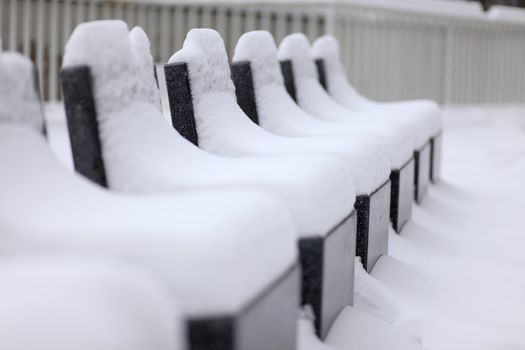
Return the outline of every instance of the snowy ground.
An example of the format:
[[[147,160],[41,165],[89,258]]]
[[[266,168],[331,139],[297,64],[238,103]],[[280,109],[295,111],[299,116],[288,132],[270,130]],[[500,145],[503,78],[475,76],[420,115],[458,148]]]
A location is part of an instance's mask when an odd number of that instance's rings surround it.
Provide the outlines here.
[[[414,217],[401,234],[390,233],[390,254],[379,261],[370,276],[360,270],[356,274],[356,306],[343,311],[324,345],[308,334],[308,322],[302,322],[301,350],[353,350],[439,349],[444,350],[504,350],[525,349],[525,108],[503,108],[482,108],[448,109],[446,113],[444,148],[443,180],[439,185],[431,187],[427,197],[421,206],[414,206]],[[71,167],[66,134],[60,113],[55,107],[48,107],[50,143],[64,163]]]

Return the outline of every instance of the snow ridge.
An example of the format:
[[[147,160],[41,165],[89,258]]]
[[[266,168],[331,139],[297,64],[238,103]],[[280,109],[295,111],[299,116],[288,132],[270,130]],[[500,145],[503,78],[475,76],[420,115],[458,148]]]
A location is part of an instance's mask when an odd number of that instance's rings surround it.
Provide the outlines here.
[[[0,123],[12,123],[23,124],[39,132],[43,131],[44,121],[41,103],[35,87],[33,64],[29,59],[17,53],[9,52],[0,52]]]

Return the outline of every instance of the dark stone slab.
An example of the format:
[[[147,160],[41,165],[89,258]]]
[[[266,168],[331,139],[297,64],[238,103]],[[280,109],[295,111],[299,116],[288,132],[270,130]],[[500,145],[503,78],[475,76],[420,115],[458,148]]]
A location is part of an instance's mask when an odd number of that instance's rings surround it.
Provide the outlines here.
[[[96,183],[107,188],[107,183],[99,134],[96,107],[92,87],[92,78],[89,67],[85,66],[76,66],[63,69],[61,73],[61,78],[62,88],[68,127],[74,164],[76,171]]]
[[[33,64],[33,82],[35,91],[40,104],[42,123],[42,129],[41,131],[44,137],[47,138],[47,128],[44,110],[43,108],[40,87],[39,77],[39,73],[38,69],[35,64],[34,66]]]
[[[354,247],[355,238],[347,239],[355,236],[355,214],[352,215],[323,238],[318,236],[299,240],[299,245],[301,253],[302,281],[302,303],[312,305],[316,316],[316,327],[319,334],[324,335],[341,308],[351,302],[353,293]],[[165,67],[172,119],[174,126],[180,133],[191,141],[193,132],[197,135],[193,110],[193,103],[191,97],[191,88],[186,64],[172,64]],[[250,68],[247,64],[233,65],[232,74],[240,85],[248,88],[253,85]],[[245,97],[250,101],[255,102],[254,93],[245,94],[247,90],[236,87],[238,99],[241,93],[241,101]],[[341,252],[342,247],[350,245],[352,247]],[[250,108],[255,111],[256,107],[254,103]],[[188,136],[187,129],[191,130]],[[325,271],[327,266],[331,267]],[[338,242],[334,246],[333,242]]]
[[[328,90],[327,82],[327,78],[325,68],[324,60],[322,59],[316,59],[315,61],[317,69],[319,81],[322,86],[323,86],[325,90]]]
[[[388,231],[390,220],[390,209],[391,183],[388,181],[370,195],[361,195],[356,198],[355,207],[357,211],[357,228],[356,251],[356,256],[361,257],[363,266],[367,271],[371,271],[378,258],[382,255],[388,253]]]
[[[282,60],[284,61],[280,61],[280,65],[282,74],[284,79],[284,82],[286,89],[291,97],[297,102],[296,89],[293,70],[292,63],[290,60]]]
[[[190,319],[188,325],[189,350],[292,350],[296,350],[296,335],[297,313],[299,305],[300,277],[300,270],[298,266],[294,265],[240,312],[236,315],[231,315]]]
[[[430,180],[431,148],[430,142],[427,142],[421,149],[414,152],[415,167],[414,180],[415,186],[414,197],[416,202],[420,204],[424,198],[427,192]]]
[[[410,219],[412,215],[412,208],[414,188],[414,175],[415,171],[414,160],[412,157],[401,169],[392,171],[390,177],[391,183],[390,217],[394,230],[398,233],[400,233],[403,227]]]
[[[212,315],[188,320],[188,337],[191,350],[234,350],[253,349],[296,350],[296,340],[297,313],[300,295],[300,269],[296,263],[291,268],[264,290],[238,313],[226,315]],[[62,86],[75,166],[78,171],[97,183],[106,186],[105,173],[99,138],[97,117],[92,86],[92,78],[89,67],[79,66],[62,70]],[[187,100],[193,114],[190,94]],[[186,73],[185,82],[189,85]]]
[[[353,303],[354,258],[357,214],[354,210],[347,218],[332,230],[324,237],[314,237],[302,238],[299,242],[302,273],[302,303],[311,305],[316,317],[315,326],[317,334],[322,338],[326,336],[329,329],[342,308]]]
[[[236,96],[238,104],[244,112],[254,123],[259,124],[255,92],[250,62],[246,61],[236,62],[231,64],[231,78],[235,86]]]
[[[165,74],[166,84],[170,109],[172,125],[180,134],[194,144],[198,146],[198,136],[193,107],[193,103],[188,69],[186,63],[176,63],[174,64],[168,64],[164,66]]]
[[[433,183],[437,183],[439,181],[441,172],[442,154],[442,131],[434,136],[431,140],[431,151],[430,174],[430,179]]]

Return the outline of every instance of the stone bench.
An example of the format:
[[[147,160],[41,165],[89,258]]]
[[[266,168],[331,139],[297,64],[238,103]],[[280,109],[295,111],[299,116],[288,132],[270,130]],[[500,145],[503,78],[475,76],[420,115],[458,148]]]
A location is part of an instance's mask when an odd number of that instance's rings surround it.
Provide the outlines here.
[[[165,68],[165,75],[171,113],[172,124],[176,130],[194,144],[210,152],[229,157],[257,157],[261,160],[278,155],[288,154],[301,155],[315,153],[331,154],[321,146],[315,148],[314,140],[302,140],[279,137],[266,132],[252,123],[237,104],[231,80],[227,55],[220,35],[213,30],[192,30],[188,34],[183,48],[175,54]],[[301,225],[299,242],[302,271],[302,302],[312,306],[316,315],[317,333],[324,337],[333,321],[343,307],[352,303],[356,220],[353,197],[343,216],[336,220],[332,219],[327,226],[315,228]],[[343,190],[353,180],[349,177],[344,179]],[[299,182],[303,176],[310,176],[304,173],[293,175]],[[332,179],[328,177],[321,182],[329,183]],[[280,169],[285,174],[286,169]]]

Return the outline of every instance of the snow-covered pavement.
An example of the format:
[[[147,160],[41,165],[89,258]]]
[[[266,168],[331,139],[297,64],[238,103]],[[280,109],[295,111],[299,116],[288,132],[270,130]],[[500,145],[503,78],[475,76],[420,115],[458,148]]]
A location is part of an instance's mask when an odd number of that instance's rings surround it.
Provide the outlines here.
[[[525,349],[525,108],[512,107],[500,108],[482,108],[446,109],[445,120],[443,179],[439,185],[432,186],[421,207],[414,205],[414,215],[401,234],[390,233],[390,253],[378,262],[370,277],[361,269],[357,271],[355,307],[343,311],[324,345],[310,336],[307,322],[301,321],[301,350],[437,349],[446,350],[504,350]],[[67,141],[60,115],[56,110],[48,115],[51,146],[66,164],[70,164]]]
[[[397,349],[418,348],[452,350],[497,350],[525,349],[525,108],[480,108],[448,109],[445,118],[445,130],[443,180],[439,185],[431,187],[427,197],[421,206],[414,206],[414,217],[399,237],[391,231],[389,256],[383,257],[375,267],[370,277],[362,271],[357,272],[356,301],[354,316],[350,310],[338,320],[327,341],[334,349]],[[375,325],[376,320],[364,319],[361,310],[373,315],[386,323]]]

